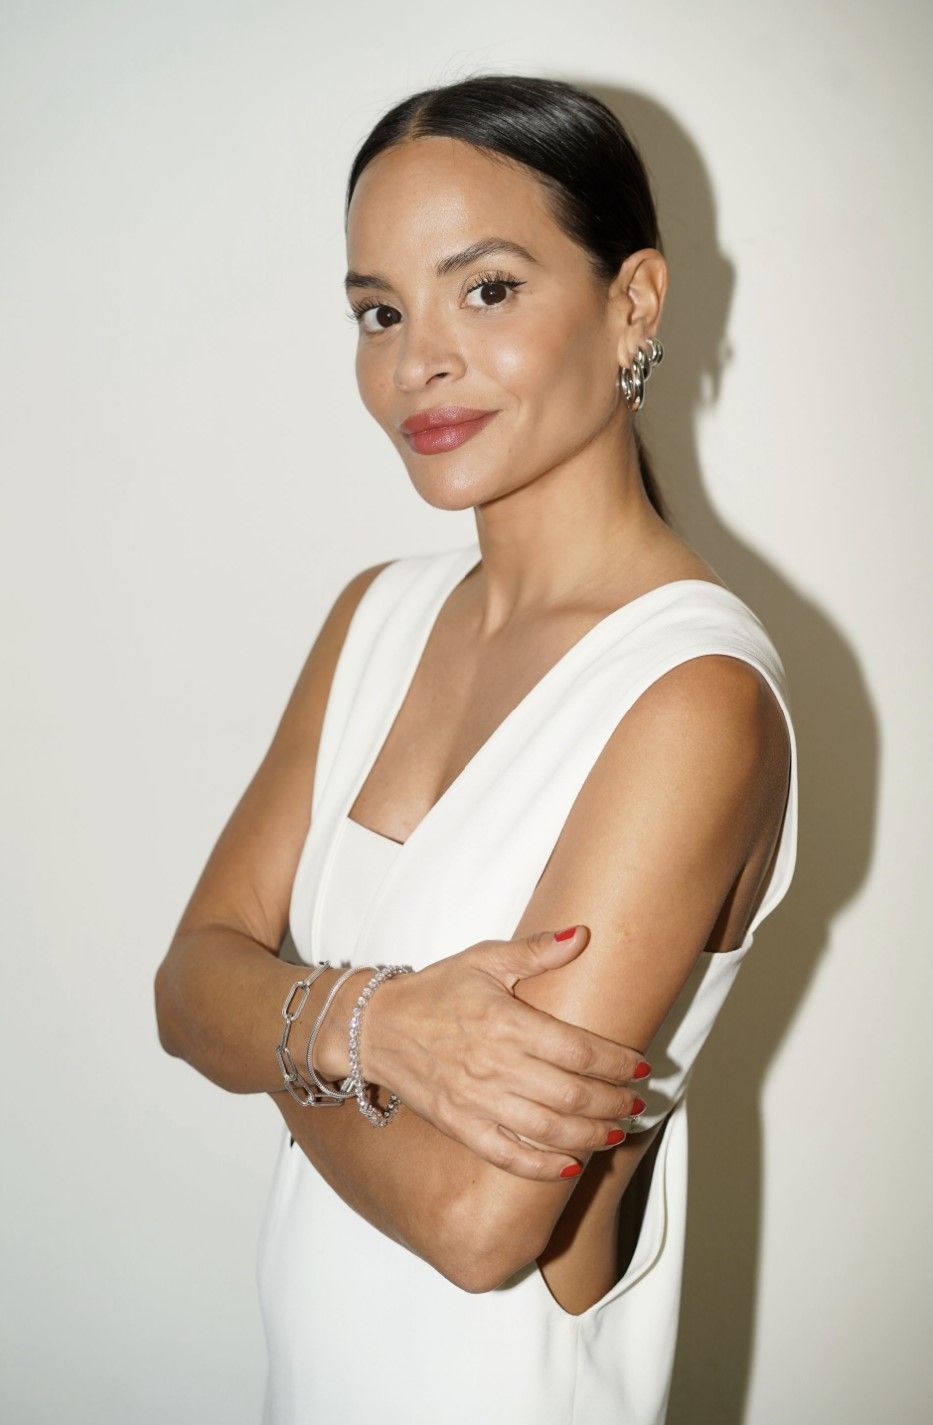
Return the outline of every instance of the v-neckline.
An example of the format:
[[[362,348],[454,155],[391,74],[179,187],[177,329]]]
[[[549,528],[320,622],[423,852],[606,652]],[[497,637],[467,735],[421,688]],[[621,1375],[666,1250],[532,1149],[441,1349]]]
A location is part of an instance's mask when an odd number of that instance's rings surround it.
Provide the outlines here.
[[[529,708],[555,680],[580,663],[598,641],[664,593],[676,588],[698,587],[716,591],[715,596],[748,609],[741,599],[728,589],[709,580],[681,579],[658,585],[603,616],[553,663],[494,729],[403,842],[394,842],[396,849],[358,928],[353,953],[365,952],[371,932],[386,899],[424,841],[444,814],[449,815],[457,797],[462,795],[468,783]],[[482,560],[477,540],[470,545],[449,552],[450,568],[443,573],[424,608],[413,618],[414,629],[406,640],[411,650],[405,670],[383,712],[380,725],[371,741],[371,748],[347,792],[346,788],[337,816],[347,817],[378,757],[414,680],[429,639],[451,594]],[[321,880],[326,880],[327,868],[338,838],[332,837]],[[321,902],[318,896],[312,918],[313,941]]]
[[[394,838],[390,837],[358,821],[347,813],[342,819],[346,823],[360,830],[370,838],[374,838],[378,841],[399,850],[407,843],[403,841],[401,842]]]
[[[542,674],[490,733],[402,842],[389,838],[398,849],[392,872],[416,838],[423,837],[423,829],[435,820],[460,791],[469,777],[523,714],[531,702],[562,673],[569,663],[578,661],[607,630],[662,593],[677,588],[700,586],[717,591],[731,601],[743,603],[731,590],[710,580],[686,578],[666,582],[642,593],[601,617]],[[450,570],[428,601],[411,640],[411,653],[406,671],[384,713],[373,752],[358,773],[348,797],[344,799],[343,816],[349,819],[349,813],[381,753],[415,679],[431,635],[439,622],[444,609],[457,588],[482,561],[479,543],[475,542],[452,551]]]

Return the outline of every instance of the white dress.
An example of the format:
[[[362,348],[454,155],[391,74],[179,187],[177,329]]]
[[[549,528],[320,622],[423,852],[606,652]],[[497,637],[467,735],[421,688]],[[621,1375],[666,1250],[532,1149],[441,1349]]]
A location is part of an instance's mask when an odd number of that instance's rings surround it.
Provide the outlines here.
[[[755,666],[768,679],[787,721],[791,745],[790,787],[778,851],[765,894],[742,943],[726,952],[703,953],[647,1050],[654,1072],[639,1092],[648,1104],[638,1124],[647,1129],[664,1119],[634,1255],[618,1281],[590,1308],[576,1316],[560,1307],[534,1262],[489,1293],[468,1293],[367,1222],[329,1186],[283,1129],[258,1248],[258,1286],[269,1360],[262,1425],[664,1425],[678,1328],[687,1199],[687,1087],[693,1066],[761,923],[783,898],[793,875],[797,843],[797,752],[782,663],[760,620],[737,595],[705,580],[678,580],[651,590],[604,617],[564,654],[502,722],[402,845],[359,825],[347,816],[403,701],[441,605],[482,556],[476,542],[464,548],[396,559],[373,578],[354,613],[333,679],[321,733],[309,828],[294,881],[289,922],[297,963],[411,963],[416,970],[485,938],[511,939],[583,782],[622,715],[653,681],[680,662],[707,653],[731,654]]]

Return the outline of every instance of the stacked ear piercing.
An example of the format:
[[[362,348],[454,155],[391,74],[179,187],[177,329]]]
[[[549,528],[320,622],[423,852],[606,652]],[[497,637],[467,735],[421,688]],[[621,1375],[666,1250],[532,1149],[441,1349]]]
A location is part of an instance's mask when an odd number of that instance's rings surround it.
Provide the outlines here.
[[[630,366],[621,366],[617,384],[623,392],[628,406],[634,411],[638,411],[644,403],[645,393],[645,384],[654,366],[660,363],[663,357],[663,348],[660,341],[649,337],[647,341],[647,351],[640,345]]]

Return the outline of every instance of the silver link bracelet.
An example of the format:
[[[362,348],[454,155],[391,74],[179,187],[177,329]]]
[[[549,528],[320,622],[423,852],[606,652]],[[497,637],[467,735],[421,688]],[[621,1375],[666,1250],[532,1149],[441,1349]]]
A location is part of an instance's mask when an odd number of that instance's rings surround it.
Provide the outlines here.
[[[292,1024],[297,1020],[307,1001],[312,983],[330,966],[330,962],[325,961],[318,964],[308,976],[295,982],[289,989],[282,1010],[284,1026],[279,1044],[275,1047],[275,1056],[281,1070],[286,1088],[296,1102],[303,1107],[314,1107],[335,1105],[343,1100],[332,1097],[318,1091],[299,1074],[287,1043]],[[297,1006],[293,1008],[294,1000],[300,995]]]

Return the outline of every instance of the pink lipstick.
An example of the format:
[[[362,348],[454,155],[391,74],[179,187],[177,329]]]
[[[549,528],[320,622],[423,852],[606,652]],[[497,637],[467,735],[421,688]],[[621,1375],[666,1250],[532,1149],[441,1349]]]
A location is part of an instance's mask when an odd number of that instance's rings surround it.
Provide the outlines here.
[[[484,410],[455,406],[439,406],[411,416],[401,423],[400,428],[412,447],[420,454],[442,453],[458,447],[482,430],[498,412],[494,410]]]

